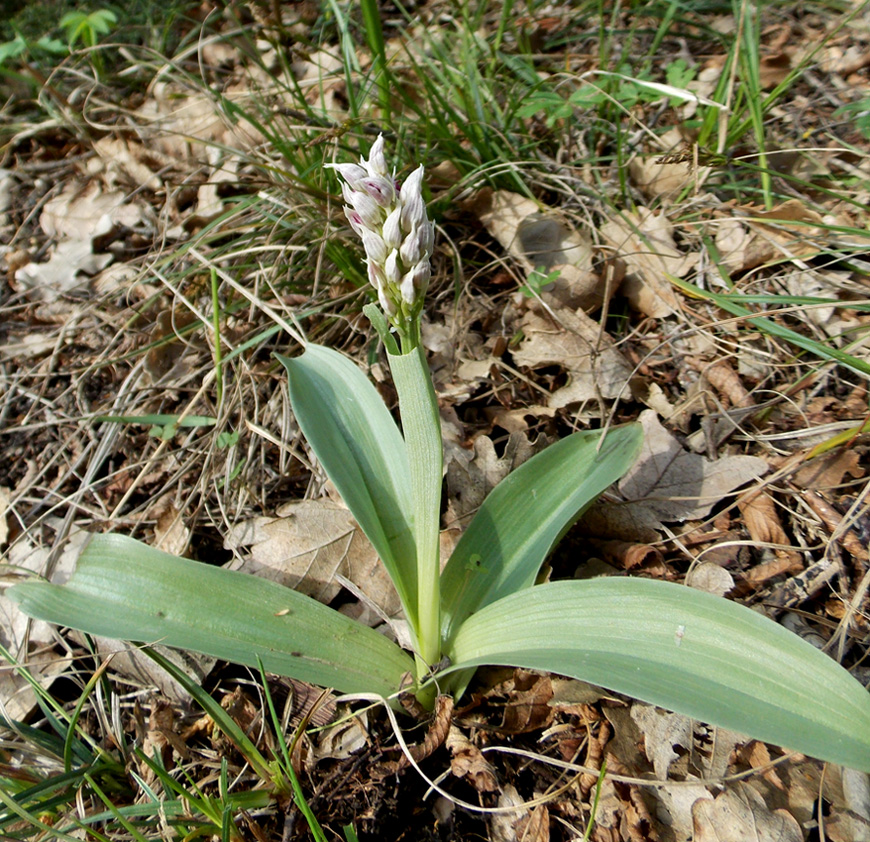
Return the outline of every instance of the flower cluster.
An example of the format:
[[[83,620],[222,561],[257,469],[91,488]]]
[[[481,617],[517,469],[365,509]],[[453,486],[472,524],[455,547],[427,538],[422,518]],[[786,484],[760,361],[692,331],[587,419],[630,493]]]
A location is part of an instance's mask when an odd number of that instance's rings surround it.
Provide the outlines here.
[[[434,227],[428,219],[421,191],[424,169],[421,164],[400,186],[395,180],[394,174],[389,172],[384,153],[384,140],[381,134],[371,148],[368,160],[362,157],[359,164],[332,164],[343,178],[342,191],[347,205],[344,210],[351,227],[362,239],[367,257],[368,277],[378,294],[379,303],[392,324],[401,330],[419,315],[431,273],[430,262],[434,240]]]

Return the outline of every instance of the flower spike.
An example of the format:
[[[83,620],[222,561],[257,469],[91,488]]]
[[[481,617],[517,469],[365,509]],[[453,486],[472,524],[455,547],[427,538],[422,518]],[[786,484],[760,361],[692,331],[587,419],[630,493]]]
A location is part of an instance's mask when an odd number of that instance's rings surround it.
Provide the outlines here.
[[[370,150],[368,159],[361,158],[359,164],[332,164],[327,166],[336,170],[342,179],[342,193],[346,203],[345,214],[353,230],[361,237],[366,252],[369,280],[378,293],[378,300],[389,322],[405,337],[418,334],[418,322],[431,273],[430,260],[434,243],[434,228],[428,217],[422,194],[424,170],[422,165],[413,171],[401,185],[395,181],[395,173],[389,171],[384,151],[384,137],[380,134]]]

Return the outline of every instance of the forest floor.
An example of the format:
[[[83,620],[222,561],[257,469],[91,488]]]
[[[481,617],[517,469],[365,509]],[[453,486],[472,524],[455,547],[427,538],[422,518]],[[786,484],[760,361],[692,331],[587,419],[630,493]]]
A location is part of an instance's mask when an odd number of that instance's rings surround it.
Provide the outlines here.
[[[375,293],[366,281],[361,246],[345,223],[338,180],[324,164],[357,160],[383,132],[401,176],[424,163],[429,214],[438,228],[422,333],[439,402],[445,446],[444,548],[447,553],[487,491],[534,452],[576,430],[639,420],[646,438],[639,464],[566,534],[547,563],[549,577],[637,576],[684,583],[751,606],[835,655],[866,686],[870,433],[870,232],[870,4],[839,0],[800,3],[705,0],[557,4],[381,3],[376,27],[356,7],[306,1],[183,7],[132,32],[122,18],[92,17],[0,44],[0,535],[6,585],[28,572],[65,580],[92,532],[120,532],[174,554],[274,579],[373,625],[398,606],[383,569],[308,450],[288,404],[285,372],[272,353],[297,354],[294,332],[347,353],[367,371],[391,409],[397,398],[377,337],[361,311]],[[833,840],[870,840],[870,784],[865,776],[559,676],[509,669],[481,671],[419,770],[402,767],[393,726],[383,712],[274,675],[266,682],[282,726],[273,728],[259,674],[191,653],[183,661],[193,693],[131,647],[32,622],[0,595],[0,636],[9,664],[0,674],[0,834],[9,839],[172,839],[549,840]],[[202,693],[220,701],[267,755],[287,733],[301,789],[295,796],[271,787],[201,709]],[[408,743],[438,728],[406,718]]]

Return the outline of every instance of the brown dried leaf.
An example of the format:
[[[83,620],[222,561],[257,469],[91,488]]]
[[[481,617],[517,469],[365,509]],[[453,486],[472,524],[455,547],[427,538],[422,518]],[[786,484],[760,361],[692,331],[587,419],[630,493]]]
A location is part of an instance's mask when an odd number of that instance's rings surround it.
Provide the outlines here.
[[[436,699],[434,713],[425,737],[421,743],[408,746],[409,754],[418,763],[429,756],[437,749],[444,744],[450,729],[454,705],[452,696],[440,695]],[[404,752],[398,763],[398,770],[411,764]]]
[[[591,541],[592,545],[601,553],[605,561],[617,567],[627,570],[643,565],[659,565],[663,563],[663,556],[656,548],[647,544],[616,540],[608,541]]]
[[[472,452],[455,448],[452,452],[453,458],[448,461],[446,474],[449,512],[446,522],[451,525],[464,524],[477,511],[490,491],[510,473],[546,446],[548,442],[545,436],[539,436],[531,443],[521,431],[510,435],[502,456],[497,455],[494,444],[488,436],[479,436],[474,441],[474,448]]]
[[[752,787],[741,780],[713,800],[700,800],[693,806],[694,842],[803,842],[803,834],[798,823],[791,814],[784,810],[770,811],[761,797]]]
[[[829,503],[819,495],[807,490],[803,495],[804,500],[808,503],[810,507],[820,518],[831,533],[837,533],[837,539],[848,552],[856,559],[866,562],[868,555],[868,549],[853,529],[849,528],[841,531],[840,526],[844,516]]]
[[[693,726],[690,718],[678,714],[664,712],[648,704],[634,703],[631,708],[631,717],[639,727],[644,736],[645,752],[655,771],[656,777],[660,780],[667,780],[670,766],[680,755],[674,750],[677,746],[689,751],[693,742]]]
[[[693,368],[701,372],[709,383],[734,406],[741,407],[750,407],[754,405],[754,401],[742,381],[739,375],[727,360],[717,360],[712,363],[703,362],[692,358],[687,358],[687,363]]]
[[[734,218],[716,220],[715,242],[723,264],[732,272],[746,271],[783,254],[783,246],[791,256],[803,256],[817,253],[818,248],[811,240],[822,232],[815,227],[823,223],[822,217],[798,199],[789,199],[773,209],[768,210],[749,205],[733,208]],[[799,222],[799,226],[791,225],[777,226],[775,222]]]
[[[730,573],[719,565],[711,562],[702,562],[692,568],[686,579],[686,585],[719,596],[723,596],[734,588],[734,580]]]
[[[656,540],[646,537],[651,529],[661,529],[663,523],[700,519],[708,515],[713,506],[741,485],[764,474],[769,467],[763,459],[741,455],[727,456],[711,461],[702,456],[684,450],[679,443],[662,425],[652,410],[642,412],[639,419],[644,429],[644,442],[639,458],[617,487],[625,503],[601,503],[589,512],[584,520],[584,527],[593,534],[633,538],[642,541]]]
[[[527,274],[540,267],[547,272],[559,270],[560,276],[549,290],[565,307],[587,309],[602,302],[598,276],[592,273],[592,247],[590,238],[577,230],[565,219],[553,212],[541,209],[540,204],[525,196],[504,190],[493,191],[486,189],[480,191],[468,202],[468,206],[479,218],[488,231],[523,269]]]
[[[234,525],[225,539],[225,548],[236,550],[250,548],[250,557],[234,559],[227,567],[267,578],[327,603],[334,599],[342,586],[335,580],[337,573],[353,583],[388,616],[394,616],[401,610],[397,594],[375,551],[344,506],[327,498],[290,503],[279,510],[280,518],[259,517]]]
[[[840,485],[847,474],[857,479],[865,476],[865,470],[860,464],[861,457],[857,450],[841,448],[822,455],[808,462],[795,472],[792,477],[792,483],[799,488],[817,491],[824,491]]]
[[[509,691],[502,722],[498,731],[508,734],[519,734],[542,729],[552,722],[554,715],[554,709],[550,704],[554,694],[550,676],[517,670],[513,680],[514,688]]]
[[[498,800],[498,806],[502,808],[516,806],[514,811],[493,814],[490,825],[492,842],[549,842],[549,813],[545,805],[539,805],[529,810],[513,785],[507,784]]]
[[[667,279],[667,275],[683,277],[697,261],[698,254],[684,255],[676,246],[673,226],[663,213],[657,213],[640,206],[637,213],[624,211],[601,226],[601,234],[625,262],[627,274],[621,290],[634,309],[653,318],[660,318],[680,310],[679,300]]]
[[[522,842],[549,842],[550,837],[549,824],[549,812],[546,805],[542,804],[535,807],[523,818],[516,824],[516,838]]]
[[[766,492],[760,492],[754,491],[740,497],[738,501],[738,506],[750,535],[754,541],[764,543],[787,544],[791,543],[782,526],[774,499]]]
[[[514,361],[519,365],[532,368],[557,364],[563,366],[569,374],[570,382],[550,395],[547,403],[550,408],[557,409],[573,403],[596,400],[600,398],[614,398],[628,391],[627,383],[632,373],[632,367],[614,347],[612,341],[599,325],[580,310],[575,312],[564,310],[559,312],[559,325],[548,316],[529,309],[521,323],[525,339],[514,352]]]
[[[648,198],[673,198],[690,183],[694,177],[690,163],[659,163],[661,156],[657,154],[648,156],[639,156],[632,159],[629,164],[629,172],[633,181]]]
[[[495,792],[499,788],[493,767],[488,762],[480,750],[455,726],[450,726],[445,742],[451,756],[451,770],[454,776],[467,779],[470,784],[479,792]]]

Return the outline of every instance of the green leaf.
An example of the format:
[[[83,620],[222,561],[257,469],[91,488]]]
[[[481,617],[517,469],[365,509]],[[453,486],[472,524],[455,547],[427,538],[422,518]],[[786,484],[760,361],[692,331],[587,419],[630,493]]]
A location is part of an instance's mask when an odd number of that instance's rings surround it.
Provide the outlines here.
[[[61,586],[41,581],[28,581],[12,587],[6,594],[30,616],[105,637],[166,645],[195,651],[256,668],[260,658],[266,670],[345,692],[377,692],[386,696],[398,690],[403,674],[413,669],[413,660],[386,637],[297,592],[259,577],[226,570],[167,554],[128,537],[113,534],[95,536],[86,547],[68,584]]]
[[[339,352],[310,343],[302,355],[292,358],[276,355],[288,372],[290,401],[302,432],[345,503],[378,553],[395,585],[410,623],[416,624],[416,555],[412,526],[413,520],[408,458],[403,438],[379,394],[359,368]]]
[[[728,600],[682,586],[650,580],[611,578],[548,583],[490,604],[465,621],[456,635],[449,655],[456,670],[484,664],[510,665],[555,672],[588,681],[703,721],[852,768],[870,771],[870,695],[847,671],[815,647],[756,612]]]
[[[620,478],[636,459],[642,442],[642,430],[638,424],[612,428],[604,435],[599,431],[578,432],[552,445],[513,471],[489,494],[460,540],[442,573],[441,584],[445,639],[449,640],[466,617],[483,606],[511,593],[531,586],[549,552],[564,533],[605,489]]]

